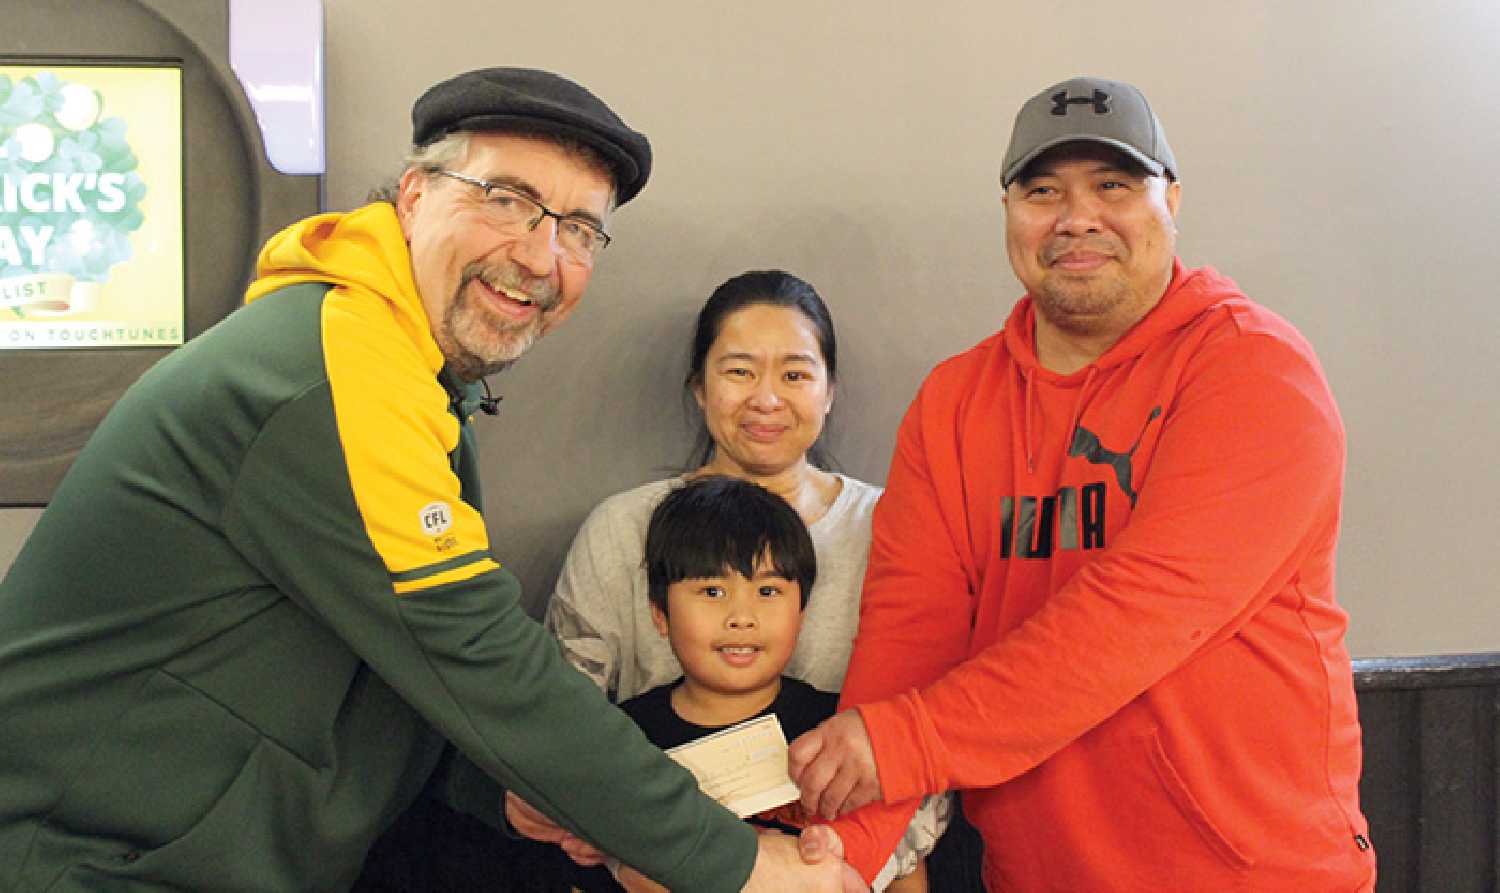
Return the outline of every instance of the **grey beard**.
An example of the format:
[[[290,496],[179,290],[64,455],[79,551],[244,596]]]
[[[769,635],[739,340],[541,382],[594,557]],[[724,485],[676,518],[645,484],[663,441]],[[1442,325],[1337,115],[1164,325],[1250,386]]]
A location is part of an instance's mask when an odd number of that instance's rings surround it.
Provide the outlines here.
[[[498,348],[501,355],[491,358],[478,354],[465,343],[464,334],[485,323],[482,312],[474,308],[469,299],[468,285],[475,279],[483,280],[484,264],[472,263],[465,267],[459,283],[443,314],[439,343],[449,367],[463,380],[472,381],[507,369],[534,344],[539,336],[540,316],[555,307],[559,300],[559,291],[544,280],[526,288],[525,280],[513,266],[504,268],[489,280],[502,287],[527,294],[540,315],[525,328],[500,330]]]

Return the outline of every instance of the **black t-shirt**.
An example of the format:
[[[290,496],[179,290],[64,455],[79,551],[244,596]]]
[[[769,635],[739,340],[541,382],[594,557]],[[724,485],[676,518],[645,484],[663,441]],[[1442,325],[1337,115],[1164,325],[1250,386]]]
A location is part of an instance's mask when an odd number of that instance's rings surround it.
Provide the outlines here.
[[[711,735],[729,726],[702,726],[683,719],[673,710],[670,699],[672,690],[681,682],[680,678],[622,702],[619,706],[641,729],[652,743],[665,750]],[[771,714],[777,715],[788,743],[836,713],[838,694],[820,691],[800,680],[783,676],[780,691],[771,704],[753,717],[747,717],[741,722]]]
[[[729,726],[702,726],[683,719],[671,708],[671,692],[681,682],[680,678],[622,702],[618,705],[637,725],[652,743],[665,750],[714,734]],[[838,694],[823,692],[799,680],[783,676],[779,694],[767,708],[741,722],[771,714],[776,715],[788,743],[836,713]],[[798,834],[802,823],[791,815],[801,813],[796,802],[768,813],[746,819],[755,826]],[[574,886],[589,893],[622,889],[604,869],[577,871],[573,880]],[[793,818],[790,825],[779,818]]]

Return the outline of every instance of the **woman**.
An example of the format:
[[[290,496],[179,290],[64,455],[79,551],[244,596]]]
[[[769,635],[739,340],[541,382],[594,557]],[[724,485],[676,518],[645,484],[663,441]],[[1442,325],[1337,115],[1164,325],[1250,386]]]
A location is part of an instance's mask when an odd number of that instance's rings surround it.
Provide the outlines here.
[[[834,397],[837,363],[834,329],[827,308],[810,284],[786,272],[743,273],[717,288],[699,313],[685,388],[702,412],[703,423],[686,477],[718,473],[754,481],[786,499],[805,521],[817,549],[818,575],[788,674],[829,692],[840,690],[851,649],[870,538],[870,518],[881,489],[823,469],[818,441]],[[648,516],[664,495],[685,477],[649,483],[605,500],[589,515],[572,545],[546,615],[546,624],[559,638],[569,659],[618,702],[679,677],[682,671],[666,642],[655,630],[649,613],[642,553]]]
[[[673,488],[696,475],[723,474],[753,481],[782,496],[805,521],[816,549],[818,572],[787,674],[828,692],[841,689],[857,626],[859,599],[871,537],[871,515],[881,489],[825,468],[818,442],[834,399],[837,376],[836,338],[829,312],[812,285],[784,271],[742,273],[717,287],[697,316],[685,389],[702,413],[703,421],[687,475],[646,484],[604,500],[587,518],[572,545],[546,615],[546,625],[559,639],[567,658],[618,702],[680,677],[683,670],[650,619],[643,551],[647,523],[654,506]],[[900,876],[915,871],[948,822],[947,801],[925,805],[898,851]]]

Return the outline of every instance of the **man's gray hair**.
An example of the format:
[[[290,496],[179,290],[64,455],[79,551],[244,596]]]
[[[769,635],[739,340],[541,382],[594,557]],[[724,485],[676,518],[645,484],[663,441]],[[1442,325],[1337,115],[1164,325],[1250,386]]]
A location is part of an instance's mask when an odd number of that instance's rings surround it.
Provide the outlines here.
[[[457,166],[468,154],[471,134],[466,131],[458,131],[447,135],[425,146],[411,146],[404,159],[401,172],[389,181],[371,190],[366,199],[367,202],[384,202],[395,204],[399,195],[400,178],[409,169],[430,170]]]
[[[400,177],[413,168],[425,171],[457,167],[468,155],[472,133],[458,130],[424,146],[412,146],[406,154],[401,171],[392,179],[372,189],[366,197],[367,202],[384,202],[396,204],[400,191]],[[608,176],[618,189],[619,177],[602,153],[581,141],[559,137],[549,133],[529,131],[523,127],[496,132],[544,140],[559,146],[568,154],[580,160],[587,166]]]

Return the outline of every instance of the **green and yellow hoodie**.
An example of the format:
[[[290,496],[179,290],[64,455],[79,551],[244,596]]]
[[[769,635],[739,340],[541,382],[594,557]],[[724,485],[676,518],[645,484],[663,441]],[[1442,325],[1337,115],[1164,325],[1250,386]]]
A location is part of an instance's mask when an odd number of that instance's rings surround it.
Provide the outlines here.
[[[246,306],[153,367],[118,403],[83,450],[0,589],[0,890],[330,890],[350,885],[372,840],[418,793],[448,738],[482,770],[601,847],[679,890],[738,890],[756,855],[753,830],[698,792],[692,777],[666,758],[561,657],[553,640],[522,612],[517,581],[492,558],[482,518],[471,426],[474,391],[446,373],[412,277],[407,249],[392,207],[380,203],[350,213],[315,216],[278,234],[264,248]]]

